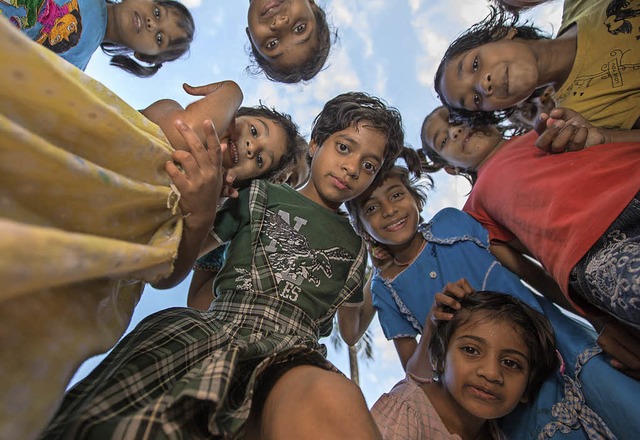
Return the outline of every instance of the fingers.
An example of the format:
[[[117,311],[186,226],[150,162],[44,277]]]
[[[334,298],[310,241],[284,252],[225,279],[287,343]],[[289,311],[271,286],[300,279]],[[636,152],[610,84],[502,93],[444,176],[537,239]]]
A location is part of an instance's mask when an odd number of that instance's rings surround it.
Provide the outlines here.
[[[431,315],[434,320],[450,320],[453,316],[452,311],[458,311],[461,307],[459,301],[469,295],[473,294],[475,291],[466,279],[461,279],[453,283],[448,283],[444,288],[442,292],[436,294],[434,298],[434,303],[432,307]]]
[[[588,132],[587,128],[579,125],[568,123],[561,119],[556,120],[551,118],[546,122],[554,121],[544,131],[539,137],[536,142],[537,147],[545,151],[552,153],[560,153],[570,151],[577,151],[583,149],[587,140]]]
[[[626,374],[636,378],[640,375],[640,341],[632,335],[621,325],[613,322],[608,322],[603,328],[598,338],[597,342],[607,354],[611,357],[611,365],[615,368],[620,370]]]
[[[214,92],[223,86],[223,82],[212,83],[207,85],[201,86],[192,86],[186,83],[183,83],[183,89],[189,94],[193,96],[205,96]]]

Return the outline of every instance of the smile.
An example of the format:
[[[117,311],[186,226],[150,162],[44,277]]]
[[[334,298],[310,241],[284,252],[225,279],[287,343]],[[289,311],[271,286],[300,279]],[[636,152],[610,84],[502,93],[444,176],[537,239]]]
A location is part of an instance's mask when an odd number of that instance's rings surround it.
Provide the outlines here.
[[[282,0],[273,0],[264,5],[260,13],[260,17],[265,18],[272,18],[275,14],[279,12],[282,6],[283,2]]]
[[[136,12],[134,12],[133,22],[136,33],[139,33],[142,27],[142,20],[138,13]]]
[[[230,140],[228,142],[228,150],[230,158],[234,166],[239,162],[239,156],[238,149],[234,141]]]
[[[404,218],[389,225],[383,228],[385,230],[390,232],[394,232],[402,228],[403,228],[406,223],[407,219],[405,216]]]
[[[477,387],[469,384],[468,389],[472,395],[480,400],[490,403],[494,403],[500,401],[501,399],[496,393],[487,388],[483,387]]]

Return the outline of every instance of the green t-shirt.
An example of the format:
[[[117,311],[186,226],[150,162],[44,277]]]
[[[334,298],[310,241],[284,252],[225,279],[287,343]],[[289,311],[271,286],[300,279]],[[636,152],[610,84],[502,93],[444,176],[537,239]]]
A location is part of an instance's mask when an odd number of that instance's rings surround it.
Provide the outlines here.
[[[296,192],[287,185],[268,184],[268,201],[260,237],[268,256],[269,263],[276,279],[278,295],[282,299],[298,306],[313,319],[323,316],[335,301],[356,261],[361,245],[361,239],[354,231],[347,217],[328,210]],[[214,289],[217,293],[227,290],[254,290],[251,276],[252,258],[249,203],[249,188],[240,191],[238,199],[229,199],[218,212],[212,234],[222,243],[229,241],[226,260],[215,281]],[[352,304],[362,302],[362,285],[347,301]],[[364,258],[356,269],[363,278],[366,262]]]

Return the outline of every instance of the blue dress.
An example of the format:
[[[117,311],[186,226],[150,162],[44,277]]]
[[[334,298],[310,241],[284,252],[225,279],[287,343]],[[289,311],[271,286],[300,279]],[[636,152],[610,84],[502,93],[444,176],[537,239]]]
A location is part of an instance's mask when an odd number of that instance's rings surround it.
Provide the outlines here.
[[[0,2],[0,15],[4,15],[13,25],[17,27],[32,40],[48,48],[80,69],[85,69],[92,55],[98,48],[104,38],[107,25],[107,3],[103,0],[13,0]]]
[[[420,334],[435,295],[448,283],[465,277],[475,289],[508,292],[547,316],[555,330],[558,348],[563,360],[561,370],[547,379],[533,402],[519,405],[517,409],[499,422],[508,439],[542,439],[549,438],[586,439],[635,438],[640,430],[640,383],[612,368],[596,343],[596,334],[590,327],[567,316],[548,300],[534,293],[522,284],[519,278],[500,264],[489,250],[488,232],[470,216],[456,209],[446,207],[429,222],[418,228],[428,242],[417,259],[393,280],[385,280],[376,272],[372,284],[373,305],[377,309],[381,326],[387,338],[414,337]]]

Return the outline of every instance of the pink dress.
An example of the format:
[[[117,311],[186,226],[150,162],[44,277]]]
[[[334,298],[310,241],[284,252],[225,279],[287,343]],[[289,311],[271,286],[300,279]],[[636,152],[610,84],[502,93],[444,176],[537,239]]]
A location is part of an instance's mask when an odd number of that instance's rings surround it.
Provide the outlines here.
[[[421,388],[421,383],[430,383],[432,379],[423,379],[407,373],[406,377],[401,381],[388,393],[383,394],[372,407],[371,412],[375,421],[385,440],[415,440],[419,439],[442,440],[462,440],[459,435],[450,433],[442,421],[425,392]],[[498,440],[506,440],[494,421],[489,421],[492,438]]]

